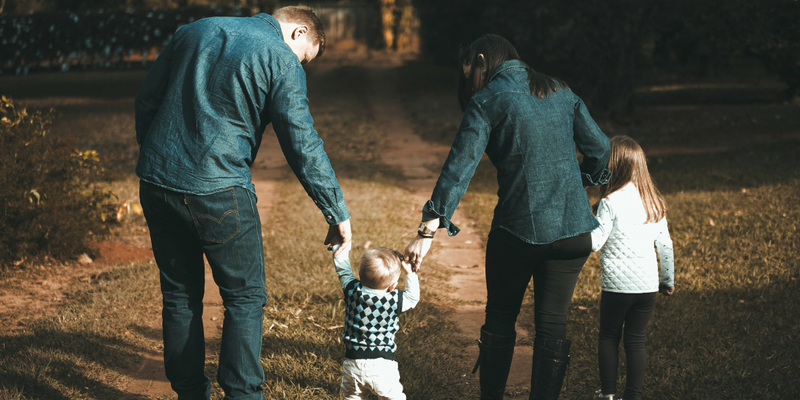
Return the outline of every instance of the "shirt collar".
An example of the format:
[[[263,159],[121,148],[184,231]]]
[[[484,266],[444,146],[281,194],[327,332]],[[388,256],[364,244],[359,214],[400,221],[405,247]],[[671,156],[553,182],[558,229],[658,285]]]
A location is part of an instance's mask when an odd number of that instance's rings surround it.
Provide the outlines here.
[[[510,60],[504,62],[494,70],[491,76],[488,81],[492,80],[499,74],[508,70],[515,69],[525,69],[525,64],[519,60]]]
[[[262,20],[272,27],[274,29],[275,29],[279,36],[283,39],[283,34],[279,23],[275,18],[268,14],[264,13],[261,13],[253,16]]]

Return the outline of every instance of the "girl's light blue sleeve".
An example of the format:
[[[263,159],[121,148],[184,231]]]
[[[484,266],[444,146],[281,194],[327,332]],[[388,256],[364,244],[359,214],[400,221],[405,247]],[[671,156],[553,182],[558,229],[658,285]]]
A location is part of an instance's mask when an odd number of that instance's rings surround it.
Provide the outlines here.
[[[596,217],[600,225],[591,232],[592,244],[592,251],[595,252],[600,250],[606,242],[613,228],[614,218],[614,213],[607,199],[603,198],[599,203]]]
[[[349,256],[349,250],[338,255],[333,257],[334,266],[339,278],[342,289],[345,289],[349,283],[355,280],[350,261]],[[332,247],[332,253],[335,253],[340,246],[341,245],[336,245]]]
[[[414,273],[406,275],[405,283],[405,288],[403,292],[403,299],[402,308],[401,312],[404,312],[415,307],[418,303],[420,299],[420,287],[419,282],[418,275]]]
[[[660,269],[660,283],[668,287],[674,287],[674,258],[673,243],[669,233],[667,220],[665,216],[657,224],[658,231],[656,236],[655,243],[659,259]]]

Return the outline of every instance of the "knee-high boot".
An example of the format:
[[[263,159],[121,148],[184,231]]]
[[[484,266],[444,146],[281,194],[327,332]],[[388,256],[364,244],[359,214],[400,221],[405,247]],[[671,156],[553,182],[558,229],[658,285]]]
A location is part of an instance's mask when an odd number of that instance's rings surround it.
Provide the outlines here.
[[[567,368],[570,362],[569,352],[571,341],[567,340],[544,339],[536,337],[534,343],[534,351],[531,384],[531,388],[529,400],[557,400],[560,394]]]
[[[480,367],[480,378],[481,400],[502,400],[512,361],[515,343],[516,333],[509,335],[498,335],[490,333],[481,328],[481,337],[479,342],[480,354],[473,371],[473,375]]]

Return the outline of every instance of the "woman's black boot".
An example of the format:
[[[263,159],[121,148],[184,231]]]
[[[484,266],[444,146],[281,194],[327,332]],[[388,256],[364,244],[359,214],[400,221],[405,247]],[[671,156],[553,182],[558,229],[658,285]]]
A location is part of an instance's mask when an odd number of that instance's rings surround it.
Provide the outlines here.
[[[473,375],[480,368],[480,378],[481,400],[502,400],[513,356],[516,334],[508,335],[498,335],[490,333],[481,328],[481,336],[479,342],[480,355],[473,370]]]
[[[566,339],[562,340],[546,339],[536,337],[534,343],[534,351],[531,384],[531,388],[529,400],[557,400],[560,394],[563,382],[570,360],[569,352],[571,341]]]

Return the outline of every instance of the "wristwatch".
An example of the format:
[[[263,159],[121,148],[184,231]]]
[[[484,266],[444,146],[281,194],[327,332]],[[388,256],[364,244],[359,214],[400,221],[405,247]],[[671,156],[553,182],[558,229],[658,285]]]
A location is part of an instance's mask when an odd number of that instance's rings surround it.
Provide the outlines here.
[[[430,229],[423,223],[421,223],[418,229],[418,235],[425,238],[433,238],[435,234],[435,231]]]

